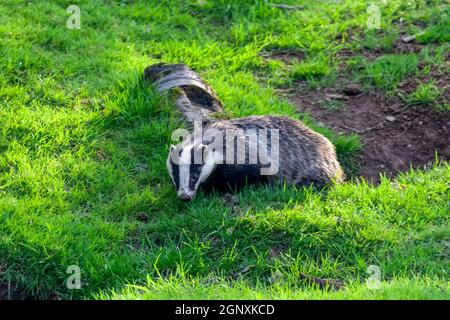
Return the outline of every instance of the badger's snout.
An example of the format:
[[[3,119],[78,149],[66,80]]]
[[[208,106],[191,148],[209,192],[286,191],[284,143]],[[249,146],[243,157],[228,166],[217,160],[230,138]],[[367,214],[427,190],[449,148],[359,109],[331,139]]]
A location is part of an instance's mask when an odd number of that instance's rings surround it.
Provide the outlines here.
[[[167,168],[172,181],[177,191],[177,197],[183,201],[191,201],[195,196],[200,184],[209,176],[214,168],[214,158],[208,156],[204,162],[205,156],[204,154],[208,147],[202,144],[197,146],[188,141],[181,145],[171,147],[171,152],[167,160]],[[178,159],[175,161],[172,156],[174,150],[179,150]],[[203,152],[203,156],[197,159],[196,154],[201,152]]]
[[[183,201],[188,201],[192,199],[192,195],[191,197],[190,195],[186,193],[182,193],[181,195],[178,195],[178,198]]]
[[[195,196],[195,191],[189,191],[191,190],[185,191],[183,190],[178,192],[178,198],[183,201],[188,201],[192,200]]]

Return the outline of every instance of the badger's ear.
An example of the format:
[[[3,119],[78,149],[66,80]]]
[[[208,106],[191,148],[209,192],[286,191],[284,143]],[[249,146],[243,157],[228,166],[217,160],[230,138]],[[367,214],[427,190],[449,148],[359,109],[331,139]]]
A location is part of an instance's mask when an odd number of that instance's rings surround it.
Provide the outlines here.
[[[170,148],[170,152],[171,152],[177,149],[176,148],[174,145],[171,145]]]
[[[206,145],[212,144],[215,140],[216,137],[215,136],[211,136],[206,139],[202,141],[204,142],[203,143]]]
[[[204,144],[200,144],[197,148],[197,151],[204,152],[208,150],[208,146]]]

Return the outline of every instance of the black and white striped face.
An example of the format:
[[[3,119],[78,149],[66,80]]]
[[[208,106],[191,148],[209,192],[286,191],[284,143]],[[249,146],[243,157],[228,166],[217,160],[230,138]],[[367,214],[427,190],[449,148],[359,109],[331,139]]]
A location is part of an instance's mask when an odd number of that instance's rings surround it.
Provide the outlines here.
[[[167,160],[167,168],[171,178],[176,188],[178,197],[180,200],[187,201],[194,198],[201,183],[205,181],[212,172],[214,170],[215,164],[206,145],[202,144],[194,145],[196,144],[184,145],[181,144],[176,146],[171,146],[169,156]]]

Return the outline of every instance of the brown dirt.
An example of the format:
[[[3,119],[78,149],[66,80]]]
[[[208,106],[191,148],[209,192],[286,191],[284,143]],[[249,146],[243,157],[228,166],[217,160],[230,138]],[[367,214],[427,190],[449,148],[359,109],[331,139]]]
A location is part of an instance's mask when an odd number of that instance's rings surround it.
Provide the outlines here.
[[[394,42],[392,50],[394,54],[399,54],[420,53],[421,51],[425,46],[424,44],[416,42],[414,39],[413,41],[406,43],[401,40],[402,39],[398,39]]]
[[[299,111],[308,113],[317,121],[331,128],[336,132],[348,134],[354,132],[360,135],[364,144],[360,160],[361,175],[372,182],[378,182],[380,173],[385,173],[389,176],[393,176],[400,172],[408,171],[411,165],[415,167],[422,167],[435,160],[435,151],[441,160],[450,160],[450,112],[436,112],[429,106],[405,107],[398,98],[388,98],[379,93],[370,93],[353,96],[346,96],[339,92],[321,90],[295,94],[290,98],[298,107]],[[323,107],[323,101],[330,100],[329,94],[341,95],[345,107],[341,110],[328,110]]]
[[[358,133],[363,143],[363,149],[360,158],[360,175],[375,183],[379,182],[379,176],[382,172],[391,177],[400,172],[408,171],[410,167],[422,167],[434,161],[436,151],[440,160],[450,160],[450,112],[436,112],[432,106],[424,106],[408,107],[397,97],[388,98],[383,93],[373,92],[361,94],[358,86],[345,90],[342,84],[349,83],[345,76],[340,76],[337,80],[334,88],[303,92],[287,90],[279,90],[284,93],[288,92],[289,99],[298,106],[299,112],[307,112],[318,122],[323,124],[337,132],[343,134]],[[367,60],[372,60],[387,54],[419,53],[425,46],[415,41],[404,43],[400,36],[390,49],[366,49],[361,51],[341,50],[338,55],[342,59],[341,70],[346,69],[347,60],[353,57],[363,55]],[[427,76],[419,77],[410,77],[399,84],[398,89],[403,95],[413,92],[420,83],[426,83],[433,80],[436,86],[442,90],[442,97],[436,103],[446,102],[450,101],[450,74],[440,71],[433,66]],[[274,52],[263,53],[263,57],[281,60],[286,64],[290,64],[294,61],[304,59],[304,53],[300,51]],[[331,100],[340,100],[345,108],[337,110],[326,109],[324,105]],[[426,67],[419,64],[419,69]]]
[[[364,56],[369,59],[374,59],[387,54],[401,54],[420,53],[425,46],[426,45],[413,41],[406,43],[399,38],[393,44],[391,48],[387,49],[380,48],[371,50],[364,50],[363,53]]]
[[[418,54],[426,45],[414,41],[407,43],[403,42],[400,37],[393,43],[392,47],[387,49],[381,48],[369,49],[367,48],[361,51],[355,51],[347,49],[343,49],[338,52],[338,57],[342,59],[341,69],[345,69],[347,60],[358,56],[362,56],[368,60],[374,60],[382,56],[390,54],[405,54],[414,53]]]

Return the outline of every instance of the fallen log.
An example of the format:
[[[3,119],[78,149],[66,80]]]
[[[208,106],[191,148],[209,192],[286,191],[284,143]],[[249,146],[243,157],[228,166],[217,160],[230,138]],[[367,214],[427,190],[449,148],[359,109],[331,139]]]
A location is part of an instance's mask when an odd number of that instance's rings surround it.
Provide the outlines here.
[[[144,79],[154,84],[159,92],[172,91],[177,95],[175,103],[189,123],[196,121],[210,121],[213,113],[223,112],[223,106],[213,89],[192,70],[183,64],[169,64],[159,63],[148,67],[144,71]]]

